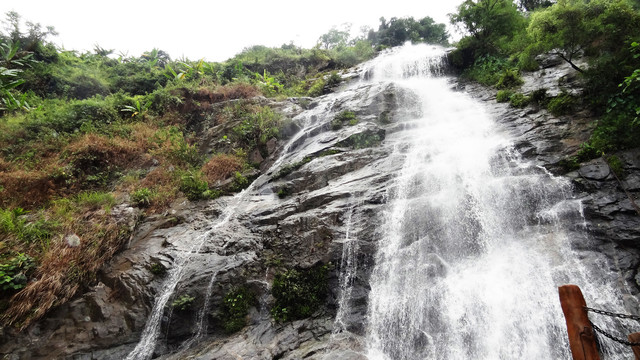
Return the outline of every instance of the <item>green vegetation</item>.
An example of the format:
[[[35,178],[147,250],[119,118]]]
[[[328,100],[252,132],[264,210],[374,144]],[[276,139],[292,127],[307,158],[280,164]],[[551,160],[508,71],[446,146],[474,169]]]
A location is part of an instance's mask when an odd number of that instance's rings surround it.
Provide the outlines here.
[[[619,157],[615,155],[611,155],[606,158],[607,163],[609,166],[612,172],[619,178],[623,178],[624,172],[624,165],[622,161]]]
[[[576,106],[576,99],[571,94],[563,93],[549,100],[547,107],[550,112],[556,116],[565,115],[572,113]]]
[[[221,311],[224,330],[227,334],[231,334],[240,330],[246,326],[246,319],[249,308],[255,304],[256,300],[254,294],[245,287],[241,287],[230,291],[224,296]]]
[[[521,107],[532,102],[546,107],[552,113],[558,115],[570,114],[578,109],[578,105],[587,106],[600,117],[588,145],[596,150],[593,154],[600,154],[640,145],[640,127],[638,123],[640,91],[640,44],[640,14],[637,4],[624,0],[521,0],[516,3],[511,0],[466,0],[458,7],[457,12],[450,15],[451,22],[467,34],[456,45],[450,59],[465,77],[499,89],[497,100],[501,102],[509,101],[512,106]],[[586,91],[580,103],[577,98],[565,93],[548,100],[543,88],[527,96],[514,91],[521,84],[520,73],[538,69],[535,56],[545,53],[555,54],[575,69],[586,83]]]
[[[16,290],[24,288],[27,283],[27,276],[35,266],[34,261],[31,257],[23,253],[18,253],[5,261],[7,262],[0,262],[0,290],[4,291],[9,290]]]
[[[287,187],[288,186],[284,186],[279,188],[276,194],[281,199],[283,199],[289,196],[292,192],[291,188]]]
[[[153,191],[148,188],[144,187],[136,190],[131,194],[131,202],[136,205],[140,207],[148,207],[151,203],[153,195]]]
[[[275,303],[271,311],[273,317],[276,321],[285,322],[305,318],[310,316],[324,304],[327,291],[327,275],[328,267],[325,265],[319,265],[309,269],[291,269],[279,274],[275,276],[272,288],[272,293],[275,299]]]
[[[150,267],[150,269],[149,269],[151,273],[157,276],[162,276],[166,274],[167,270],[161,263],[153,263]]]
[[[345,123],[351,126],[355,125],[359,122],[354,112],[346,110],[338,114],[334,118],[331,122],[331,126],[332,130],[337,130],[343,127]]]
[[[190,309],[193,304],[194,299],[196,298],[186,294],[182,294],[171,303],[171,307],[179,311],[184,311]]]

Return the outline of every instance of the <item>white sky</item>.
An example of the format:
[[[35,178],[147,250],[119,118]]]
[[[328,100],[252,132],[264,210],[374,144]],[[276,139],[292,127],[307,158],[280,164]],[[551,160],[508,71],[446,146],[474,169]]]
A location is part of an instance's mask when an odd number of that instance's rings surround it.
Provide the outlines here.
[[[4,21],[6,11],[16,10],[24,20],[54,26],[59,33],[57,37],[49,39],[69,50],[92,50],[96,43],[106,49],[115,49],[116,54],[122,52],[131,56],[137,56],[155,47],[168,52],[173,59],[183,56],[192,60],[203,58],[209,61],[224,61],[251,45],[279,46],[292,41],[297,45],[307,48],[314,46],[318,38],[334,26],[349,22],[353,24],[352,31],[357,31],[365,24],[377,30],[380,16],[387,18],[413,16],[416,20],[426,16],[448,25],[448,13],[454,12],[461,0],[320,0],[312,1],[274,0],[173,1],[105,0],[100,1],[82,0],[21,0],[17,1],[1,0],[0,5],[0,18]]]

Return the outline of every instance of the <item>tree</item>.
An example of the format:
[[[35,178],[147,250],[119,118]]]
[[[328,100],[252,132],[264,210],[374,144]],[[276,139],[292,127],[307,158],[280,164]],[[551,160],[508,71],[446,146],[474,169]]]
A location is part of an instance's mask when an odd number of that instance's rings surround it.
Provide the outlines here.
[[[452,24],[456,25],[468,34],[468,38],[462,41],[471,51],[475,57],[479,55],[492,54],[500,52],[500,43],[504,40],[512,36],[516,31],[524,26],[525,20],[522,14],[518,11],[516,6],[512,0],[465,0],[458,8],[458,12],[450,15],[450,20]]]
[[[521,10],[531,12],[539,8],[543,8],[548,7],[553,5],[553,2],[549,0],[519,0],[518,5]]]
[[[49,36],[57,36],[58,34],[53,26],[46,26],[44,30],[41,24],[28,21],[26,22],[27,32],[23,33],[20,25],[22,18],[16,11],[10,11],[5,14],[7,18],[3,22],[6,34],[0,35],[0,37],[12,42],[21,44],[21,50],[33,52],[44,43],[45,39]]]
[[[374,45],[381,45],[389,47],[398,46],[403,44],[408,41],[415,43],[424,42],[434,44],[442,44],[444,45],[448,43],[448,35],[444,24],[437,24],[432,18],[428,17],[423,18],[417,21],[412,17],[404,18],[391,18],[388,22],[383,16],[380,20],[380,24],[377,32],[373,31],[369,31],[368,38]]]
[[[321,36],[318,40],[318,45],[323,47],[327,50],[342,46],[346,46],[349,38],[350,32],[351,24],[343,24],[342,29],[338,29],[336,26],[332,27],[329,31]]]
[[[577,71],[584,73],[584,70],[575,64],[575,58],[584,53],[596,56],[607,56],[618,52],[628,44],[627,38],[639,33],[640,25],[640,15],[624,0],[560,0],[553,6],[533,14],[527,31],[533,40],[532,47],[536,53],[549,52],[557,55],[567,62]]]

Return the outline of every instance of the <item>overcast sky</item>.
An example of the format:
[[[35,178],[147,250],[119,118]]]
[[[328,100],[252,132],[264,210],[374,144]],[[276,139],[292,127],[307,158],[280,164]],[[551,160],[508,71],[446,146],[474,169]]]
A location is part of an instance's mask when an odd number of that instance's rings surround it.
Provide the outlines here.
[[[365,24],[377,29],[381,15],[386,18],[414,16],[415,20],[429,15],[438,22],[448,23],[448,16],[462,0],[367,0],[335,0],[313,1],[275,0],[258,1],[254,0],[196,1],[163,1],[111,0],[103,1],[1,0],[0,5],[2,20],[7,11],[16,10],[24,19],[55,27],[60,35],[51,40],[69,50],[92,50],[95,44],[136,57],[155,47],[166,51],[175,59],[183,56],[192,60],[203,58],[209,61],[223,61],[233,56],[246,47],[254,45],[278,46],[293,41],[296,45],[309,48],[315,45],[317,39],[332,27],[351,22],[355,31]]]

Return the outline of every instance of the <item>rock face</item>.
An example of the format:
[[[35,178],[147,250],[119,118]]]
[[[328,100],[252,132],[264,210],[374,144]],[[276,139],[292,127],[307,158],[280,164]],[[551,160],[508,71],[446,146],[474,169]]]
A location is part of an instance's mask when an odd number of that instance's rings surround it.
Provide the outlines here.
[[[154,304],[170,283],[171,274],[187,257],[169,304],[183,294],[195,298],[189,310],[180,311],[168,305],[160,319],[160,331],[154,356],[169,359],[322,359],[361,359],[370,273],[381,230],[377,227],[393,177],[403,163],[392,149],[403,144],[392,135],[409,125],[396,122],[400,118],[416,118],[404,105],[413,101],[412,94],[387,84],[354,81],[336,92],[316,99],[292,99],[272,105],[293,119],[289,141],[267,143],[270,157],[263,162],[262,173],[247,190],[233,197],[196,203],[180,200],[165,214],[148,217],[139,226],[127,249],[103,269],[95,288],[56,310],[22,335],[5,328],[1,333],[0,352],[8,359],[123,359],[136,347]],[[604,160],[597,159],[568,174],[575,186],[575,197],[581,200],[591,237],[584,245],[586,257],[590,251],[605,251],[629,285],[638,283],[640,219],[631,200],[640,190],[640,151],[619,153],[625,176],[618,181]],[[581,143],[587,140],[594,120],[586,112],[558,118],[539,108],[516,109],[495,102],[495,92],[472,84],[451,84],[481,100],[515,142],[519,155],[554,173],[562,176],[561,160],[575,153]],[[289,269],[307,269],[321,263],[329,266],[327,303],[309,318],[283,323],[273,321],[269,310],[275,302],[269,291],[275,275]],[[225,295],[239,287],[248,287],[257,299],[246,316],[247,326],[235,334],[225,334],[222,311]],[[562,71],[572,72],[556,66],[545,69],[546,76],[536,72],[526,84],[534,90]],[[356,264],[349,298],[341,297],[340,286],[345,268]],[[217,131],[203,124],[199,131],[203,144],[220,139]],[[355,113],[357,122],[335,126],[335,117],[347,110]],[[627,293],[629,306],[634,306],[638,285]],[[355,246],[356,252],[345,251],[346,246]],[[340,325],[335,321],[340,306]]]

